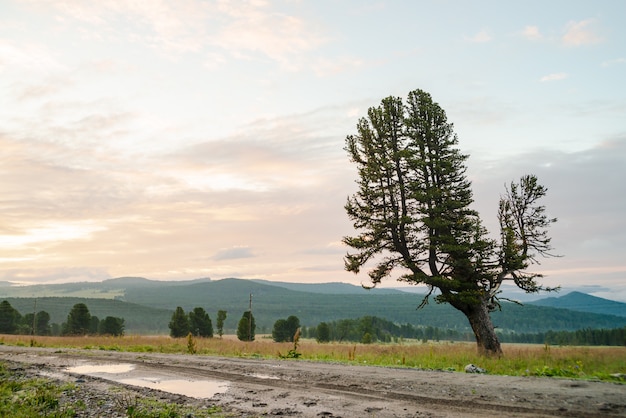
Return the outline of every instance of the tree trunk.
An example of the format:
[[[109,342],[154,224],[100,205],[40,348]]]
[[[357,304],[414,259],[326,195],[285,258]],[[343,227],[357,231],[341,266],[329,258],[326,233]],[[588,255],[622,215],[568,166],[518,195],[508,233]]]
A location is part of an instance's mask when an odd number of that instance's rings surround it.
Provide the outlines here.
[[[500,343],[495,331],[489,312],[486,301],[482,301],[479,305],[474,305],[466,307],[466,309],[462,310],[468,319],[475,335],[478,351],[480,355],[491,356],[499,356],[503,355]]]

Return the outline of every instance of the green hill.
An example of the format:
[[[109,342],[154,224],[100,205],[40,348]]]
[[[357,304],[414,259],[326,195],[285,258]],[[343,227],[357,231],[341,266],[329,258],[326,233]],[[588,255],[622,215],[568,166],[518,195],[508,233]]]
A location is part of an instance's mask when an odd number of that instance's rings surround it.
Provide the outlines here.
[[[432,302],[423,309],[416,310],[424,295],[393,290],[367,290],[360,287],[341,283],[314,284],[278,283],[256,280],[226,279],[215,281],[204,279],[185,281],[157,281],[140,278],[117,278],[98,283],[75,283],[60,285],[30,286],[28,290],[20,288],[21,292],[34,297],[24,298],[4,297],[0,291],[0,300],[6,299],[22,314],[32,312],[34,300],[37,296],[37,310],[45,310],[51,314],[53,323],[64,322],[73,305],[80,302],[86,303],[92,314],[102,319],[107,316],[125,317],[127,333],[169,333],[168,323],[175,308],[180,305],[187,313],[195,307],[203,307],[215,322],[217,310],[225,310],[229,313],[224,325],[227,332],[234,332],[241,315],[248,309],[251,293],[253,310],[259,333],[270,333],[276,320],[295,314],[303,326],[315,326],[321,322],[372,316],[386,319],[395,323],[453,329],[470,332],[467,320],[462,314],[450,306]],[[587,296],[584,307],[606,307],[607,311],[587,312],[532,303],[521,306],[511,303],[502,303],[502,310],[492,313],[494,325],[501,330],[522,333],[533,333],[550,331],[572,331],[580,329],[616,328],[626,326],[626,316],[607,315],[623,304],[581,294],[569,295],[558,298],[547,298],[566,301]],[[81,293],[97,296],[87,298],[74,296]],[[67,297],[48,297],[49,293]],[[45,295],[38,295],[36,291],[44,291]]]
[[[50,315],[50,322],[60,324],[66,321],[69,313],[74,305],[78,303],[86,304],[91,315],[103,319],[108,316],[124,318],[126,334],[169,334],[168,324],[174,311],[163,309],[157,309],[130,303],[107,299],[94,299],[67,297],[43,297],[41,298],[7,298],[6,300],[22,315],[33,312],[36,303],[36,311],[47,311]]]
[[[598,314],[607,314],[626,317],[626,303],[623,303],[605,299],[575,291],[559,297],[551,297],[542,299],[532,302],[533,305],[566,309],[574,311],[595,313]]]
[[[163,286],[139,289],[127,289],[124,300],[138,304],[163,309],[174,309],[178,305],[187,311],[197,306],[202,306],[212,315],[220,309],[228,310],[229,316],[226,323],[227,328],[234,328],[242,313],[248,309],[249,299],[252,294],[254,316],[261,332],[271,330],[275,320],[296,314],[304,326],[313,326],[323,321],[374,316],[387,319],[396,323],[465,330],[469,329],[467,319],[451,306],[432,303],[420,310],[416,309],[423,296],[404,292],[378,293],[361,289],[359,293],[326,294],[298,291],[255,281],[236,279],[226,279],[217,281],[197,283],[186,286]],[[510,303],[503,303],[503,310],[493,313],[494,324],[501,329],[519,332],[539,332],[551,330],[573,330],[585,328],[611,328],[626,326],[626,318],[607,315],[594,314],[530,305],[521,306]]]

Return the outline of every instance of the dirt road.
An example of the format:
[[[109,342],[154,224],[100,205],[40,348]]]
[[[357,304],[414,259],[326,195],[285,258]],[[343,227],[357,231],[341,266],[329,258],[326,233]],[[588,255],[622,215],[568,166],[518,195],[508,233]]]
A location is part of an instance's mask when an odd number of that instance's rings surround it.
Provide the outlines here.
[[[436,372],[411,369],[375,367],[288,360],[250,359],[144,353],[128,353],[94,350],[54,349],[2,346],[0,350],[0,359],[19,364],[42,375],[60,380],[77,381],[96,390],[107,391],[112,387],[122,385],[131,390],[150,388],[163,391],[172,402],[219,405],[238,416],[361,417],[483,417],[487,416],[510,417],[589,417],[626,416],[626,385],[565,379],[497,376],[448,372]]]

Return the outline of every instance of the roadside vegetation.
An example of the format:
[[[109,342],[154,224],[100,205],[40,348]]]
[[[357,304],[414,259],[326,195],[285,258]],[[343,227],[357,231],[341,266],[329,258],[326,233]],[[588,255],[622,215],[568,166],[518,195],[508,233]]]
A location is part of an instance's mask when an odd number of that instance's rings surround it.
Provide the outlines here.
[[[260,336],[253,342],[241,341],[232,335],[226,335],[222,338],[206,338],[194,337],[190,343],[189,338],[173,338],[165,336],[125,336],[121,337],[99,336],[56,337],[48,336],[34,337],[14,335],[0,336],[0,344],[59,348],[74,348],[154,353],[168,353],[275,359],[290,358],[284,354],[296,349],[298,360],[320,361],[392,367],[403,367],[454,372],[463,372],[466,365],[475,364],[486,370],[490,374],[518,376],[538,376],[601,380],[626,383],[626,347],[583,347],[540,345],[505,344],[506,356],[501,358],[484,357],[477,354],[474,343],[456,342],[424,342],[417,340],[401,340],[396,343],[329,343],[321,344],[311,339],[300,339],[295,348],[293,342],[276,343],[269,335]]]

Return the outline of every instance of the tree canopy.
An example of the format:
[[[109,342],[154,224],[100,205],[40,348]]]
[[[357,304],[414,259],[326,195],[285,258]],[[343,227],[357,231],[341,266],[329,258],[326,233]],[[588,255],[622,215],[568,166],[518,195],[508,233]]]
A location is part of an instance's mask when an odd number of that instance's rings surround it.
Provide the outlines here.
[[[92,317],[86,304],[83,303],[79,303],[74,305],[68,315],[67,320],[64,326],[63,334],[70,335],[84,335],[88,334],[91,327],[91,321]]]
[[[170,336],[174,338],[179,338],[187,336],[190,331],[189,316],[185,313],[183,308],[178,306],[172,316],[171,320],[169,324],[170,332]]]
[[[537,292],[544,289],[536,280],[540,275],[526,271],[530,264],[538,262],[537,255],[548,255],[551,248],[546,228],[556,219],[547,218],[544,207],[537,202],[547,193],[532,174],[523,176],[519,183],[511,183],[499,203],[500,241],[490,238],[477,212],[472,208],[473,198],[470,181],[466,177],[466,156],[458,148],[458,139],[443,109],[423,90],[409,92],[406,102],[397,96],[383,99],[380,106],[370,108],[366,117],[359,119],[357,133],[346,138],[346,150],[358,169],[357,192],[348,199],[345,209],[359,234],[345,237],[342,241],[354,250],[345,256],[345,269],[358,274],[363,267],[370,268],[368,274],[374,286],[397,271],[397,279],[414,284],[425,284],[430,290],[420,306],[424,306],[434,293],[436,302],[448,303],[466,315],[475,334],[479,351],[485,354],[501,354],[501,348],[489,315],[497,307],[500,285],[508,279],[527,292]]]
[[[254,341],[255,337],[255,333],[256,325],[255,321],[254,316],[250,311],[245,311],[242,316],[238,323],[237,332],[237,336],[239,340],[244,341]]]

